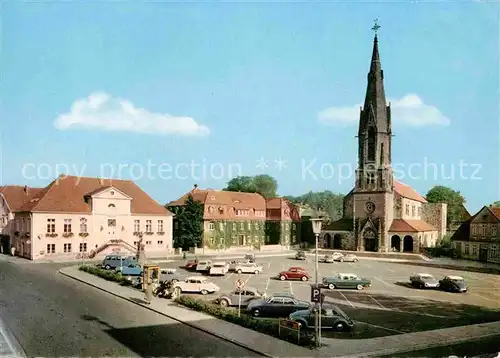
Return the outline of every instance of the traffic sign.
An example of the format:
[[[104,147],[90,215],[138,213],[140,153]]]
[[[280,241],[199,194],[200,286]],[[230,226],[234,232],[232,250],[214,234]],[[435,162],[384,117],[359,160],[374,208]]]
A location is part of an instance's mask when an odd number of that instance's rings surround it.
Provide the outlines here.
[[[236,288],[241,289],[244,287],[245,283],[242,279],[238,279],[238,281],[237,279],[235,283],[236,287]]]
[[[311,286],[311,301],[317,303],[321,302],[321,288],[317,286]]]

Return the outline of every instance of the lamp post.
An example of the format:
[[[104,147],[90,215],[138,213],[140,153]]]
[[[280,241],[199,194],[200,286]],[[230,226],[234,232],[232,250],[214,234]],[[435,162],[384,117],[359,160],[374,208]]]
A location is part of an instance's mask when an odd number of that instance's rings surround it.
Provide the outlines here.
[[[318,252],[319,236],[321,232],[322,218],[313,218],[311,220],[313,233],[315,234],[315,284],[317,288],[319,283],[318,280]],[[320,312],[321,308],[321,304],[315,303],[315,324],[316,344],[318,348],[320,346],[321,334],[321,317]]]

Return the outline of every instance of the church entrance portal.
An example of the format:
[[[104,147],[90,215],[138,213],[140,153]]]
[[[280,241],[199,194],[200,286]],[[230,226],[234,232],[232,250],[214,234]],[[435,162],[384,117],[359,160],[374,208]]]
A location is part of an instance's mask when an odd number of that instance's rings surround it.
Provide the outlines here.
[[[367,230],[364,235],[364,245],[365,251],[369,251],[376,252],[377,250],[376,233],[371,230]]]
[[[339,234],[335,234],[333,240],[333,248],[336,249],[341,249],[341,235]]]
[[[404,237],[403,244],[403,251],[406,252],[413,252],[413,237],[409,235],[408,235]]]
[[[328,233],[327,232],[324,236],[324,244],[326,247],[327,248],[331,248],[332,246],[332,239],[330,234]]]
[[[394,251],[399,252],[401,247],[401,240],[400,236],[397,235],[393,235],[391,238],[391,251]]]

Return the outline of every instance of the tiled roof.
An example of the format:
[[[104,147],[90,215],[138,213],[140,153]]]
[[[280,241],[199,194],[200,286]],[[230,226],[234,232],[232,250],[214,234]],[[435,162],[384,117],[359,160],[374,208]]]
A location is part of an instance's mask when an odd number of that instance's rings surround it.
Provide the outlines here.
[[[496,219],[497,217],[500,221],[500,207],[489,207],[490,211],[495,215]]]
[[[9,207],[12,212],[17,212],[28,202],[34,197],[38,195],[44,188],[35,188],[20,186],[8,185],[10,186],[0,186],[0,192],[4,197]]]
[[[433,226],[422,220],[414,220],[394,219],[388,232],[415,232],[434,231],[438,231]]]
[[[393,187],[395,192],[399,194],[401,196],[405,198],[417,201],[424,203],[427,203],[427,200],[411,187],[395,180],[393,182]]]
[[[468,220],[460,225],[458,229],[452,235],[450,240],[455,241],[469,241],[470,239],[470,224],[471,220]]]
[[[353,219],[346,218],[342,218],[325,226],[323,230],[326,231],[352,231],[353,229]]]
[[[85,177],[67,176],[61,175],[20,208],[20,211],[45,212],[91,213],[91,208],[90,203],[85,202],[85,197],[90,194],[98,192],[105,188],[113,187],[132,198],[131,203],[131,214],[172,215],[169,211],[150,197],[139,187],[134,182],[127,180],[109,179],[105,179]]]

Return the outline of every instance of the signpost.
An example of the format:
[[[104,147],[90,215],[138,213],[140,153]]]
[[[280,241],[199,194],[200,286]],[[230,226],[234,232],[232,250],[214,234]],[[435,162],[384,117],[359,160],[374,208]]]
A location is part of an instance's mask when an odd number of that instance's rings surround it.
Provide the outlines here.
[[[238,317],[240,317],[241,307],[241,298],[242,288],[244,287],[245,283],[242,279],[237,279],[235,283],[236,287],[239,291],[238,308]]]
[[[318,347],[320,345],[321,329],[321,315],[322,305],[324,301],[324,294],[321,293],[321,287],[320,287],[316,285],[311,285],[311,301],[315,303],[316,303],[316,312],[315,316],[316,324],[316,335],[317,339],[316,339]]]

